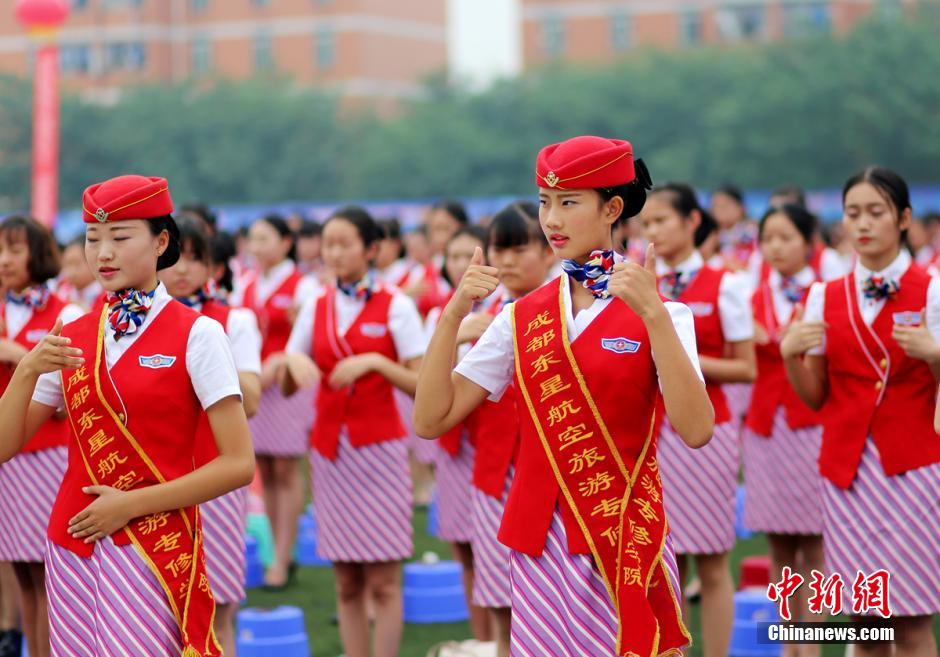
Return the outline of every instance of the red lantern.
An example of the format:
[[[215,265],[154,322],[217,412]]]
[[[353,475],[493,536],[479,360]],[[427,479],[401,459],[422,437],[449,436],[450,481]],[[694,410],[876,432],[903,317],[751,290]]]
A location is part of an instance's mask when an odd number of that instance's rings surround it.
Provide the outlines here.
[[[60,27],[68,17],[70,7],[67,0],[17,0],[15,7],[16,18],[29,29],[54,29]]]

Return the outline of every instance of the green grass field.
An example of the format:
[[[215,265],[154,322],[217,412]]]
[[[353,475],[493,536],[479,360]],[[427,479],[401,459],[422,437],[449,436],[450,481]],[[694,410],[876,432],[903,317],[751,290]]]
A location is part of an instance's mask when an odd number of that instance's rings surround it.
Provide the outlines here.
[[[337,657],[343,653],[337,627],[330,622],[336,610],[332,571],[328,568],[300,568],[297,580],[288,590],[278,593],[268,593],[258,590],[249,591],[247,605],[257,607],[271,607],[279,605],[294,605],[303,609],[313,657]],[[470,638],[468,625],[464,623],[433,625],[406,625],[400,653],[401,657],[424,657],[430,647],[440,642]],[[443,559],[450,559],[448,546],[426,533],[427,511],[421,508],[414,514],[415,538],[415,555],[421,555],[428,551],[435,552]],[[732,568],[737,582],[740,561],[747,556],[767,553],[766,541],[759,536],[745,541],[739,541],[733,554]],[[691,605],[687,622],[695,642],[687,654],[691,657],[701,657],[699,609],[697,605]],[[825,646],[824,657],[841,657],[845,651],[842,646]],[[936,634],[940,639],[940,616],[935,623]]]

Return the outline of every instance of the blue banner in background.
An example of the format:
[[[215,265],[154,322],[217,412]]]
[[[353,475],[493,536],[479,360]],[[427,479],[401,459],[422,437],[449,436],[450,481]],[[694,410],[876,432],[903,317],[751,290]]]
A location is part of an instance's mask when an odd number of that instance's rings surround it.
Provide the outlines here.
[[[265,214],[276,213],[286,216],[295,214],[307,219],[322,222],[335,210],[346,205],[357,204],[354,200],[332,203],[290,202],[244,205],[222,205],[213,207],[219,217],[220,227],[224,230],[233,231],[252,222]],[[421,224],[426,211],[437,199],[399,200],[365,201],[359,203],[378,219],[394,217],[400,220],[405,231],[413,229]],[[808,191],[806,195],[808,207],[827,224],[841,219],[842,212],[841,189]],[[510,203],[521,198],[513,196],[461,198],[473,221],[494,214]],[[912,186],[911,193],[915,217],[933,211],[940,211],[940,185]],[[79,235],[82,230],[81,210],[77,209],[59,212],[55,230],[58,240],[63,243]],[[770,194],[770,190],[746,191],[745,202],[750,217],[759,218],[766,211]],[[701,202],[707,207],[710,195],[700,194]]]

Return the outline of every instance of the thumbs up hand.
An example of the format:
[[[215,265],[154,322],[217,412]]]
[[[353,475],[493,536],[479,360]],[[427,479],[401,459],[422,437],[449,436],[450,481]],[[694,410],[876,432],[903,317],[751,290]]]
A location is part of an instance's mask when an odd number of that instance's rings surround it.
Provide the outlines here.
[[[657,289],[656,258],[654,243],[650,243],[647,248],[645,262],[643,267],[636,263],[620,262],[614,265],[613,271],[607,288],[611,295],[615,296],[629,305],[640,317],[646,319],[665,308]]]
[[[657,258],[655,250],[655,244],[651,241],[647,247],[645,257],[644,268],[655,277],[657,273],[656,267],[657,263]]]
[[[499,284],[498,269],[485,264],[482,248],[478,246],[475,250],[469,266],[460,281],[456,291],[447,306],[446,312],[455,314],[457,318],[462,319],[470,313],[474,303],[483,300],[491,294]]]
[[[811,349],[822,346],[827,325],[821,321],[804,321],[805,308],[803,304],[797,304],[794,309],[793,317],[787,328],[780,345],[781,355],[786,359],[801,356]]]
[[[46,373],[67,369],[72,369],[82,366],[85,362],[81,349],[71,347],[71,338],[61,336],[63,323],[60,317],[50,332],[30,351],[20,360],[19,367],[26,368],[32,374],[37,376]]]
[[[926,319],[927,315],[925,307],[920,312],[922,320],[918,326],[903,326],[895,324],[893,328],[892,337],[909,357],[931,362],[940,362],[940,346],[937,342],[928,328]]]

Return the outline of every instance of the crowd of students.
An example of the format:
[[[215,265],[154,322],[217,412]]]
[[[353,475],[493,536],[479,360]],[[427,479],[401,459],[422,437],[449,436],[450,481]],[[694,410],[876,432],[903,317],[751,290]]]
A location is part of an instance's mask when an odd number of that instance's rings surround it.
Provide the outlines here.
[[[858,646],[858,655],[934,655],[931,616],[940,610],[940,443],[933,427],[940,367],[940,304],[932,276],[940,262],[940,220],[914,218],[906,182],[894,171],[872,166],[846,180],[843,221],[824,228],[806,206],[801,189],[781,186],[758,221],[748,218],[740,191],[730,186],[714,191],[707,206],[686,182],[657,182],[628,141],[581,136],[543,149],[534,163],[538,204],[523,199],[472,223],[459,202],[437,203],[414,231],[351,205],[321,222],[269,215],[230,235],[205,205],[174,207],[166,179],[127,175],[90,186],[83,197],[85,234],[60,248],[46,227],[27,217],[7,217],[0,225],[2,311],[0,427],[0,655],[17,655],[20,631],[31,655],[235,655],[234,616],[243,595],[247,484],[257,472],[275,543],[264,586],[281,591],[294,582],[293,548],[304,499],[312,496],[320,557],[333,562],[340,637],[347,657],[395,657],[402,637],[402,562],[413,556],[412,509],[437,493],[440,533],[462,565],[473,636],[498,643],[498,655],[680,655],[691,639],[684,620],[689,590],[700,599],[703,655],[727,655],[733,622],[732,555],[738,482],[744,478],[746,526],[768,536],[774,581],[788,571],[802,576],[889,572],[894,646]],[[785,655],[818,656],[819,646],[790,646]],[[803,589],[795,619],[813,620]],[[849,584],[841,593],[845,611],[857,603]]]

